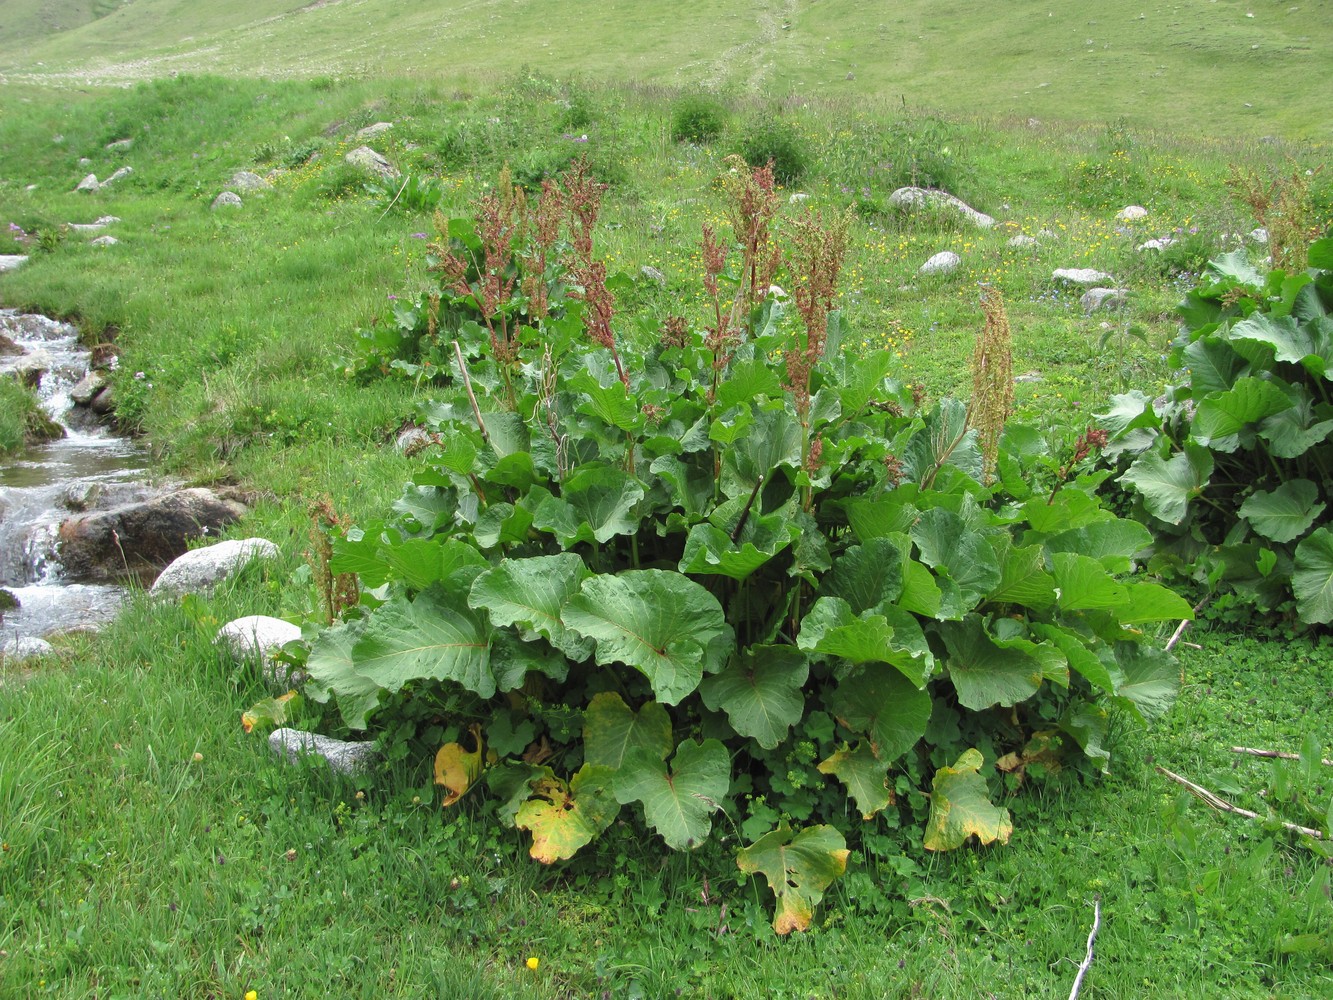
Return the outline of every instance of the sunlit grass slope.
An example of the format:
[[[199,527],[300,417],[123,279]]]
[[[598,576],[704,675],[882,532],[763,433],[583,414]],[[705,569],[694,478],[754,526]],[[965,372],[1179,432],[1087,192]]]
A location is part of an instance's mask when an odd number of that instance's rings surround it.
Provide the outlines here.
[[[357,0],[229,0],[206,4],[181,0],[133,0],[90,22],[89,11],[114,7],[114,2],[37,4],[29,0],[7,0],[5,24],[0,27],[0,78],[81,85],[197,71],[266,76],[417,75],[472,88],[527,66],[541,72],[775,95],[876,96],[954,112],[1071,121],[1123,119],[1130,124],[1214,135],[1269,134],[1325,140],[1333,136],[1333,113],[1320,85],[1325,55],[1333,49],[1333,22],[1322,3],[1295,5],[1284,2],[1143,3],[1114,0],[1091,6],[1074,0],[1019,0],[989,5],[950,0],[874,4],[856,0],[645,3],[627,0],[591,4],[560,0]],[[70,9],[65,30],[52,33],[55,15],[46,8]]]

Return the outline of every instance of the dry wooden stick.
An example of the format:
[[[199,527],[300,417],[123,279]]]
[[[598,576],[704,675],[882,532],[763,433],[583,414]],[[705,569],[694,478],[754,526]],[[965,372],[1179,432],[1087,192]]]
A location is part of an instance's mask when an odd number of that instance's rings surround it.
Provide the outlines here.
[[[490,445],[490,438],[482,417],[458,341],[454,340],[452,344],[467,393],[480,433],[485,444]]]
[[[1184,632],[1190,623],[1189,619],[1181,621],[1179,625],[1165,646],[1165,651],[1169,652],[1181,639]]]
[[[1232,813],[1256,820],[1266,819],[1255,812],[1237,806],[1222,799],[1212,792],[1160,766],[1155,766],[1157,771],[1172,780],[1182,785],[1209,805],[1219,810]],[[1280,825],[1286,829],[1320,840],[1326,839],[1325,834],[1318,830],[1279,820]]]
[[[1094,897],[1094,919],[1087,943],[1086,955],[1080,966],[1070,994],[1070,1000],[1076,1000],[1086,973],[1090,967],[1094,956],[1094,942],[1100,926],[1100,906],[1099,897]]]
[[[1231,752],[1270,759],[1298,760],[1302,759],[1299,754],[1288,753],[1269,750],[1235,746],[1230,748]],[[1333,761],[1322,759],[1321,764],[1325,766],[1333,767]]]

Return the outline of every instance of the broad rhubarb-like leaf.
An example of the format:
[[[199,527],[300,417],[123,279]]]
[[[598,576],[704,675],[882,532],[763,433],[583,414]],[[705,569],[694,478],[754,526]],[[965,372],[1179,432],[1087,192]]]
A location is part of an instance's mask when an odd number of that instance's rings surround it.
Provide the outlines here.
[[[620,806],[611,790],[614,773],[610,768],[585,763],[568,784],[550,773],[530,783],[533,796],[518,807],[514,825],[530,832],[534,838],[529,854],[537,861],[548,864],[571,857],[608,827],[618,814]]]
[[[443,787],[445,791],[441,804],[445,807],[455,804],[476,781],[483,770],[483,751],[482,726],[475,722],[469,729],[475,749],[469,751],[456,741],[442,746],[436,754],[434,766],[434,783]]]
[[[794,836],[789,826],[785,824],[738,852],[737,861],[739,869],[748,876],[762,872],[776,898],[777,908],[773,926],[777,933],[784,935],[794,930],[803,931],[809,928],[815,906],[821,901],[825,889],[845,871],[849,853],[843,835],[832,826],[822,825],[805,828]]]
[[[790,646],[755,646],[735,659],[722,673],[706,678],[700,686],[701,699],[710,710],[725,711],[734,729],[743,736],[752,737],[764,748],[773,749],[786,737],[791,727],[800,721],[804,713],[805,703],[802,689],[810,670],[805,654]]]
[[[858,743],[856,747],[851,749],[845,747],[818,764],[817,768],[821,773],[834,776],[846,786],[849,794],[853,797],[864,820],[869,820],[893,801],[893,794],[887,787],[888,765],[876,756],[868,743]]]
[[[560,616],[564,603],[577,592],[582,581],[591,575],[580,556],[572,553],[521,559],[508,559],[477,577],[471,588],[468,603],[473,609],[485,609],[494,625],[513,625],[542,636],[567,656],[575,660],[585,659],[592,651],[592,643],[571,632],[564,626]]]
[[[1012,824],[1008,810],[994,805],[990,800],[986,782],[979,772],[984,760],[979,750],[970,747],[958,759],[953,767],[942,767],[936,771],[930,798],[930,811],[924,838],[924,846],[931,851],[953,850],[963,845],[974,834],[983,845],[994,842],[1007,843],[1012,831]]]
[[[672,750],[672,725],[664,707],[656,702],[646,702],[636,713],[614,692],[602,692],[594,696],[584,713],[584,756],[588,763],[619,769],[628,753],[637,749],[643,750],[664,761]]]
[[[621,804],[637,801],[642,803],[646,820],[674,850],[698,847],[707,837],[711,829],[710,814],[719,807],[730,786],[730,758],[724,745],[713,738],[700,744],[688,739],[680,744],[668,770],[666,764],[655,754],[639,748],[627,753],[614,779],[614,795]]]

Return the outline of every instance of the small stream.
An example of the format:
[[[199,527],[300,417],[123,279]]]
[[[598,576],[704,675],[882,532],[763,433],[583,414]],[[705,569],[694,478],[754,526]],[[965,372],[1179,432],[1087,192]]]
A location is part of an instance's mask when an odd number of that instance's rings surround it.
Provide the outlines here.
[[[126,592],[122,586],[74,583],[64,580],[57,552],[58,526],[91,496],[143,482],[147,477],[148,455],[131,441],[95,423],[70,397],[70,391],[89,370],[89,353],[79,345],[77,328],[41,316],[23,315],[13,310],[0,310],[0,330],[26,353],[0,359],[0,373],[12,372],[40,357],[44,371],[37,392],[44,408],[67,432],[63,439],[35,446],[0,461],[0,585],[16,596],[21,608],[5,612],[0,620],[0,641],[16,637],[41,637],[67,629],[95,627],[113,617]]]

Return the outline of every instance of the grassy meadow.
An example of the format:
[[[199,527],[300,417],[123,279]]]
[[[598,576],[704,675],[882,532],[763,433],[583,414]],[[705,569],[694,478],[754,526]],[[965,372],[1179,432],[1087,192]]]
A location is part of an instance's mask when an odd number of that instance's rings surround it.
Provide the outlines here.
[[[1329,27],[1279,6],[1185,5],[1149,10],[1108,2],[1092,26],[1072,3],[1042,6],[1063,21],[1058,74],[995,67],[984,24],[956,3],[871,31],[865,4],[680,5],[631,20],[616,2],[598,7],[607,55],[588,56],[586,12],[571,5],[473,5],[440,43],[422,3],[214,4],[205,15],[172,0],[50,5],[11,0],[0,55],[0,254],[29,253],[25,266],[0,277],[0,303],[73,319],[91,343],[115,343],[120,420],[152,449],[161,471],[194,483],[240,483],[259,497],[236,535],[274,538],[285,556],[207,595],[164,604],[140,597],[102,634],[57,637],[58,656],[0,668],[0,996],[290,998],[304,996],[851,998],[1064,996],[1083,958],[1096,900],[1103,920],[1082,997],[1323,997],[1333,992],[1329,864],[1277,825],[1216,814],[1154,770],[1159,763],[1247,807],[1327,828],[1328,782],[1316,764],[1237,758],[1235,743],[1333,757],[1328,638],[1199,622],[1180,651],[1184,690],[1171,715],[1147,732],[1122,719],[1113,729],[1111,774],[1070,768],[992,785],[1015,822],[1009,846],[931,854],[916,830],[875,819],[806,935],[774,936],[768,890],[735,869],[735,829],[690,853],[671,853],[627,823],[572,861],[544,869],[527,857],[527,839],[469,801],[442,817],[425,755],[352,780],[280,764],[238,718],[266,692],[257,665],[225,662],[211,643],[220,624],[249,613],[312,621],[318,609],[307,558],[310,504],[326,496],[352,522],[382,514],[416,464],[394,448],[394,435],[433,394],[428,380],[356,377],[358,333],[425,288],[430,208],[371,185],[342,161],[360,127],[394,123],[373,145],[407,175],[429,179],[443,216],[460,216],[505,166],[530,183],[584,155],[608,188],[597,248],[620,283],[616,332],[630,346],[666,315],[702,311],[700,227],[728,228],[720,185],[729,155],[761,141],[804,162],[781,194],[822,211],[855,213],[840,300],[857,349],[891,351],[898,376],[931,397],[969,392],[968,359],[981,324],[980,285],[1002,291],[1014,335],[1017,419],[1078,435],[1115,392],[1164,386],[1176,304],[1209,257],[1243,243],[1257,221],[1227,186],[1237,169],[1276,179],[1320,166],[1331,120],[1303,76]],[[887,196],[912,181],[947,188],[1000,223],[979,231],[944,213],[900,214]],[[1088,313],[1050,274],[1063,266],[1103,269],[1130,293],[1124,311]],[[673,111],[689,98],[714,108],[722,131],[702,144],[673,141]],[[230,211],[209,206],[238,169],[269,175],[273,187]],[[1039,8],[1023,2],[994,48],[1023,45]],[[62,226],[106,216],[118,244],[100,248]],[[103,178],[125,164],[134,172],[96,195],[73,191],[86,172]],[[919,265],[943,249],[963,258],[951,275],[920,275]],[[1328,222],[1333,178],[1311,173],[1312,205]],[[947,32],[986,58],[945,61],[937,34]],[[1253,43],[1273,53],[1262,72],[1235,73]],[[119,82],[181,70],[181,77],[99,89],[80,81]],[[1055,92],[1086,84],[1089,69],[1104,81],[1071,103]],[[1148,208],[1142,221],[1116,220],[1131,203]],[[311,705],[302,721],[337,729]],[[1170,235],[1169,253],[1135,249]],[[190,76],[204,64],[238,76]],[[1204,31],[1204,14],[1237,22]]]

